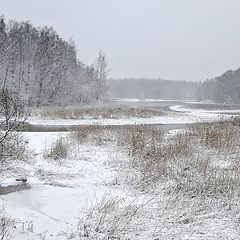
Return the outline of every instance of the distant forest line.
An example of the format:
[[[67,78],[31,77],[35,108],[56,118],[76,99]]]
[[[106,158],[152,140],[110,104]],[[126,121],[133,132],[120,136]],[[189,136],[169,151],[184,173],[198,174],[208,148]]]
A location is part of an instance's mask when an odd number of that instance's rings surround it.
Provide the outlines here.
[[[128,79],[110,80],[110,95],[114,98],[126,98],[149,99],[164,99],[168,100],[173,99],[182,100],[191,99],[195,99],[196,94],[196,90],[200,84],[192,82],[184,81],[169,80],[153,79],[136,79],[130,78]]]
[[[226,104],[240,104],[240,68],[234,71],[232,70],[227,71],[222,75],[212,79],[208,79],[202,82],[181,81],[173,80],[151,79],[147,79],[143,78],[139,79],[132,78],[120,79],[117,80],[113,79],[110,80],[110,95],[114,98],[127,98],[150,99],[178,100],[186,100],[209,101]]]

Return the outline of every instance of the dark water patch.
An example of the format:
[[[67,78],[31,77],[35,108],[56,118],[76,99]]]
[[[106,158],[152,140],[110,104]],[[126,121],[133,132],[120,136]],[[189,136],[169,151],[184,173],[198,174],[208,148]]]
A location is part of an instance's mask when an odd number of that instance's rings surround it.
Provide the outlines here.
[[[222,114],[226,114],[223,112],[226,110],[240,110],[240,104],[224,104],[208,103],[184,103],[184,107],[194,109],[209,110],[207,111],[216,110],[222,110]]]
[[[226,112],[222,111],[224,112],[218,112],[218,114],[229,115],[236,116],[240,116],[240,112]]]
[[[71,126],[63,125],[34,125],[28,124],[23,131],[24,132],[63,132],[80,131],[82,127],[83,128],[89,127],[96,128],[104,130],[115,130],[125,128],[131,128],[139,126],[140,124],[132,125],[134,124],[122,125],[69,125]],[[185,128],[185,124],[141,124],[148,127],[154,127],[160,130],[165,133],[166,133],[171,130],[182,128]]]
[[[126,102],[128,101],[124,102],[118,101],[122,104],[133,107],[139,107],[148,109],[152,109],[162,111],[175,112],[175,111],[170,109],[171,106],[176,105],[182,105],[185,103],[182,101],[175,101],[167,100],[165,101],[144,101],[130,102],[132,101]]]
[[[11,193],[16,192],[28,190],[32,187],[30,185],[26,183],[24,183],[20,184],[11,186],[4,187],[0,187],[0,195],[6,195]]]
[[[240,104],[229,104],[209,103],[203,103],[195,102],[197,103],[192,102],[182,101],[173,101],[169,100],[163,101],[146,101],[142,100],[138,101],[132,101],[126,102],[128,101],[122,101],[121,103],[120,99],[118,102],[128,106],[133,106],[137,107],[157,109],[158,110],[172,112],[177,112],[175,111],[170,109],[170,107],[176,105],[180,105],[186,108],[194,109],[209,110],[207,111],[216,110],[226,110],[240,110]]]
[[[23,132],[63,132],[76,131],[76,129],[80,126],[78,125],[38,125],[26,124],[24,129]]]

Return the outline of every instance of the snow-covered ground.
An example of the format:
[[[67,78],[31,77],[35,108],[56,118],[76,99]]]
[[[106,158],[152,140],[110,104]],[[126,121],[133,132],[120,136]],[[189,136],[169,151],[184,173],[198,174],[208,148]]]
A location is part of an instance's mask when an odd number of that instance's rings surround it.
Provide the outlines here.
[[[91,143],[85,143],[71,149],[71,157],[62,161],[56,161],[52,159],[44,159],[43,154],[46,148],[50,146],[55,140],[60,138],[67,139],[67,133],[61,132],[46,132],[42,133],[30,132],[26,132],[22,134],[29,143],[28,147],[32,152],[32,157],[28,161],[19,163],[19,169],[22,169],[22,177],[27,176],[31,189],[24,191],[15,192],[7,195],[0,195],[0,200],[4,205],[8,214],[13,218],[18,220],[17,231],[15,236],[15,240],[39,239],[46,234],[45,239],[67,239],[57,234],[71,228],[71,224],[75,224],[76,217],[78,217],[83,209],[91,207],[101,200],[106,195],[123,196],[127,195],[123,186],[114,186],[108,183],[114,180],[115,172],[114,168],[105,163],[111,162],[115,158],[127,157],[121,154],[116,147],[109,142],[108,144],[98,145]],[[209,111],[185,108],[179,105],[170,106],[171,111],[175,111],[159,117],[148,118],[116,119],[105,119],[93,120],[89,119],[77,120],[66,120],[60,119],[56,120],[40,119],[29,119],[29,123],[39,125],[115,125],[148,124],[169,124],[192,123],[200,121],[213,121],[219,119],[232,117],[230,114],[226,115],[218,111]],[[15,184],[13,178],[7,178],[0,185],[4,186]],[[172,130],[166,137],[176,134],[180,131]],[[236,113],[236,110],[226,111],[229,113]]]
[[[82,209],[90,207],[98,202],[107,194],[113,194],[113,190],[106,186],[106,183],[112,179],[114,175],[114,171],[104,164],[114,155],[114,150],[109,146],[95,146],[91,144],[85,144],[72,151],[72,157],[62,162],[55,161],[50,159],[43,159],[42,155],[45,148],[50,145],[55,140],[60,137],[66,137],[66,133],[32,133],[23,133],[24,137],[29,141],[29,149],[35,152],[34,158],[26,162],[24,167],[25,171],[23,174],[28,176],[28,182],[31,186],[31,189],[0,196],[1,202],[3,202],[8,214],[15,219],[19,219],[20,222],[31,221],[33,225],[34,234],[26,233],[17,235],[15,239],[38,239],[36,236],[47,231],[46,239],[61,239],[58,235],[60,232],[66,230],[73,221],[78,215]],[[13,178],[5,180],[2,185],[12,184]],[[32,238],[27,238],[31,236],[32,234]]]

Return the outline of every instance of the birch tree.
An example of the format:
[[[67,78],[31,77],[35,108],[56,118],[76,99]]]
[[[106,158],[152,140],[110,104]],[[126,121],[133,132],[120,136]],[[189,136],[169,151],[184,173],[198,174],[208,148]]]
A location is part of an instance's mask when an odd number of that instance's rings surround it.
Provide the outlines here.
[[[95,75],[94,79],[95,83],[94,89],[95,87],[95,92],[96,96],[95,96],[97,101],[106,99],[108,90],[107,78],[109,71],[107,62],[105,54],[100,50],[98,54],[97,60],[96,60],[94,65],[95,71]]]

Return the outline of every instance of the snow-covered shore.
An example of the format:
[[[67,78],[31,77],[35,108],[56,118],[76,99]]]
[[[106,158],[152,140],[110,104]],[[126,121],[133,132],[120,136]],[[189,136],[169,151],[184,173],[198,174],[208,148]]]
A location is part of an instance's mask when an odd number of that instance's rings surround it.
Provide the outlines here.
[[[236,113],[240,112],[240,110],[232,110],[214,111],[198,110],[187,108],[182,107],[184,106],[178,105],[174,105],[169,108],[175,112],[170,112],[161,116],[156,117],[140,118],[133,118],[111,119],[104,118],[100,119],[50,119],[37,117],[33,117],[28,119],[28,123],[34,125],[64,126],[69,125],[67,126],[88,125],[109,125],[113,126],[118,125],[135,125],[150,124],[148,125],[155,124],[180,124],[193,123],[203,121],[213,121],[224,118],[228,119]],[[223,114],[227,112],[229,114]]]

